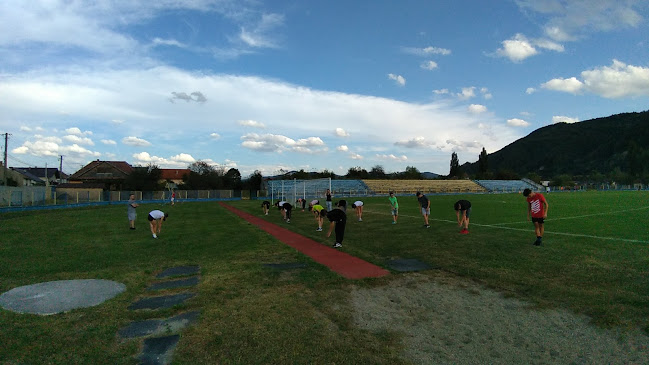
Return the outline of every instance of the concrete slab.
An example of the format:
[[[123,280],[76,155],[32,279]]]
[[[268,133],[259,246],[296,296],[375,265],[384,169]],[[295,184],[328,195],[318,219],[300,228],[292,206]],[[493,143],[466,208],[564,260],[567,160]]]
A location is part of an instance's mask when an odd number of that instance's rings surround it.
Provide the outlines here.
[[[130,310],[151,309],[155,309],[170,308],[176,305],[180,304],[189,299],[197,295],[193,293],[181,293],[181,294],[162,296],[145,298],[135,302],[131,304],[128,308]]]
[[[171,289],[185,287],[189,287],[197,285],[199,282],[199,276],[194,276],[196,277],[191,277],[183,279],[169,281],[154,283],[146,289],[149,291],[154,291],[167,289]]]
[[[179,340],[179,335],[173,335],[164,337],[145,339],[143,350],[139,357],[140,364],[147,365],[163,365],[170,364],[172,360],[173,352]]]
[[[393,260],[387,261],[387,265],[390,269],[401,272],[407,272],[428,270],[433,268],[432,266],[424,262],[420,261],[416,259],[397,259]]]
[[[308,266],[306,263],[269,263],[263,265],[266,267],[281,270],[289,270],[293,269],[304,268]]]
[[[133,322],[118,331],[119,336],[125,339],[152,336],[157,336],[175,334],[194,323],[198,319],[200,312],[198,311],[191,311],[166,319],[157,319]]]
[[[46,282],[14,288],[0,295],[0,306],[5,309],[20,313],[27,313],[43,315],[50,315],[69,311],[75,309],[96,306],[126,290],[126,285],[114,281],[93,279],[81,279],[79,280],[66,280]]]
[[[195,275],[200,272],[200,266],[177,266],[179,267],[174,267],[166,269],[157,275],[156,278],[165,278],[177,276],[184,276]]]

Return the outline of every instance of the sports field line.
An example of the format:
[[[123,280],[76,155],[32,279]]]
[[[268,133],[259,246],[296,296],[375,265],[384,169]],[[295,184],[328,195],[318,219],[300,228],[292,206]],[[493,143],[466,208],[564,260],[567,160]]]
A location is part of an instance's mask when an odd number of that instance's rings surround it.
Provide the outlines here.
[[[573,219],[583,218],[597,216],[609,215],[629,212],[649,209],[649,205],[644,207],[636,208],[624,210],[608,212],[597,213],[584,215],[565,217],[557,218],[546,219],[544,220],[549,222],[553,221]],[[529,221],[520,221],[516,222],[511,222],[497,223],[493,226],[497,226],[513,224],[518,224],[529,223]]]
[[[557,235],[575,237],[588,238],[604,240],[618,241],[636,243],[644,243],[648,245],[649,241],[629,239],[613,237],[608,237],[591,235],[570,233],[556,232],[545,230],[545,234]],[[492,225],[475,223],[471,222],[470,225],[491,228],[503,229],[508,230],[526,232],[533,232],[532,228],[528,229],[508,227],[500,225]],[[457,220],[449,220],[433,218],[429,216],[429,221],[436,221],[457,224]],[[390,213],[364,210],[373,214],[390,215]],[[422,216],[416,216],[399,214],[399,217],[420,218],[423,220]],[[525,223],[530,223],[529,221]]]

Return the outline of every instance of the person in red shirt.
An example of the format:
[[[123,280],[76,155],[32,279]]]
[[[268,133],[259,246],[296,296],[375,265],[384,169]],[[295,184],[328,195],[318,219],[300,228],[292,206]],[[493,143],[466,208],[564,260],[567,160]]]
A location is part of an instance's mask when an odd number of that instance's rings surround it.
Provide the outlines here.
[[[540,193],[533,192],[529,189],[524,189],[523,194],[525,196],[528,203],[528,220],[531,219],[535,227],[535,231],[537,238],[533,245],[540,246],[542,243],[542,238],[544,231],[544,219],[546,219],[549,206],[544,196]]]

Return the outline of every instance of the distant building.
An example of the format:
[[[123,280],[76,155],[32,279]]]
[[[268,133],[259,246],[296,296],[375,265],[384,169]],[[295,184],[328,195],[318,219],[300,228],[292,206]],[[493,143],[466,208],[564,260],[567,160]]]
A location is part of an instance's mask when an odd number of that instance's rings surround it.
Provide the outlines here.
[[[68,175],[60,171],[56,168],[23,167],[12,167],[11,169],[19,173],[32,181],[34,185],[45,185],[47,180],[47,185],[55,185],[61,183],[67,183]]]
[[[104,161],[96,160],[83,167],[69,177],[69,184],[87,184],[90,186],[96,186],[100,184],[104,190],[122,190],[125,182],[133,169],[131,165],[124,161]]]
[[[189,169],[161,169],[161,182],[170,182],[176,185],[179,185],[183,183],[183,177],[189,175],[191,170]]]

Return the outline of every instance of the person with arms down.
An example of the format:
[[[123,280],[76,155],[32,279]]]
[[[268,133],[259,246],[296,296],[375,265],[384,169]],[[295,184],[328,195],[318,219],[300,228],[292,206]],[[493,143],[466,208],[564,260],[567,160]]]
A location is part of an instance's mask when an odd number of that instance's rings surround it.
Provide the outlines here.
[[[162,223],[164,221],[169,217],[168,213],[165,213],[159,210],[153,210],[148,214],[148,218],[150,225],[151,231],[154,239],[157,239],[161,231]]]
[[[535,228],[535,231],[537,238],[533,244],[536,246],[542,246],[542,239],[544,232],[544,220],[546,219],[549,206],[545,198],[541,193],[533,192],[529,189],[524,189],[523,194],[527,201],[528,205],[528,212],[527,216],[530,221],[530,215]]]
[[[469,234],[468,228],[471,210],[471,203],[467,200],[458,200],[454,205],[454,210],[456,211],[456,215],[458,224],[458,227],[462,227],[464,225],[460,232],[462,234]]]
[[[333,246],[334,248],[338,248],[342,247],[342,241],[343,241],[346,223],[346,213],[342,210],[340,205],[338,205],[337,208],[333,209],[326,214],[327,218],[330,222],[330,226],[326,235],[329,238],[331,234],[335,228],[335,243]]]

